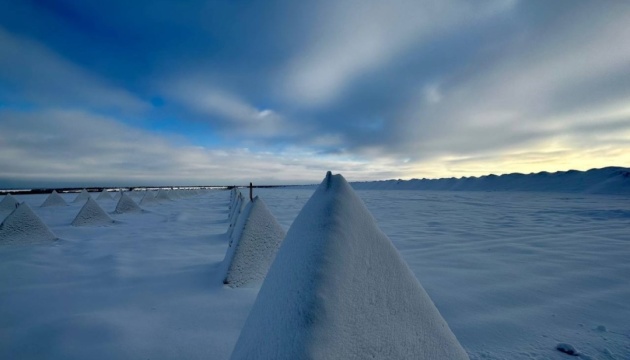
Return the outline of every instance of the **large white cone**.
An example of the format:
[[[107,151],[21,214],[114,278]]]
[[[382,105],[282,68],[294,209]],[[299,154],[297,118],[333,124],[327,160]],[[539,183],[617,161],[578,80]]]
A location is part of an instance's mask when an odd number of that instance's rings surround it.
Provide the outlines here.
[[[116,208],[114,212],[120,214],[124,213],[137,212],[142,212],[142,209],[136,204],[134,200],[129,197],[128,195],[123,193],[120,198],[117,204]]]
[[[7,194],[0,202],[0,219],[9,214],[15,210],[19,203],[17,199],[12,195],[11,194]]]
[[[58,206],[67,206],[67,204],[65,200],[54,190],[53,191],[46,199],[42,204],[41,207]]]
[[[223,283],[233,287],[238,287],[246,285],[260,283],[265,277],[275,257],[277,251],[286,233],[262,200],[256,196],[243,210],[236,225],[237,230],[231,240],[225,257],[223,261],[224,276]]]
[[[26,203],[21,203],[0,225],[0,245],[13,244],[29,244],[52,241],[57,238],[42,221],[32,210]]]
[[[369,211],[342,176],[328,173],[325,180],[318,188],[293,223],[269,271],[233,351],[231,359],[447,359],[451,360],[468,359],[467,355],[429,297],[385,234],[380,231]]]
[[[75,218],[72,223],[73,226],[99,226],[110,225],[114,223],[113,219],[90,197],[81,209]]]

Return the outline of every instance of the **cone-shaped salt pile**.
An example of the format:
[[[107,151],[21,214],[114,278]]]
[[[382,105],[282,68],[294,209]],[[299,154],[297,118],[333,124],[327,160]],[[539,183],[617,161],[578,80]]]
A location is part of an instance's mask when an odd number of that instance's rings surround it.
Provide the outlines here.
[[[123,213],[136,212],[142,212],[142,209],[127,195],[123,193],[117,204],[116,208],[114,212],[119,214]]]
[[[166,190],[162,189],[160,189],[156,195],[155,198],[157,201],[172,201],[168,194]]]
[[[238,230],[234,235],[223,261],[224,275],[223,283],[233,287],[239,287],[245,285],[262,282],[266,275],[268,270],[285,235],[285,232],[262,200],[256,197],[245,208],[239,218],[237,226]]]
[[[41,207],[56,206],[67,206],[67,204],[63,198],[54,190],[53,191],[42,204]]]
[[[87,190],[85,189],[84,188],[78,196],[77,196],[73,202],[73,203],[77,203],[82,202],[88,199],[89,198],[91,198]]]
[[[152,204],[155,204],[156,202],[154,193],[151,191],[146,191],[145,194],[141,200],[139,204],[139,205],[144,206]]]
[[[98,194],[97,200],[113,200],[113,199],[109,193],[106,189],[103,189],[99,195]]]
[[[288,233],[264,282],[234,349],[231,359],[468,359],[467,355],[430,299],[387,237],[380,231],[368,210],[342,176],[329,173],[295,220]]]
[[[21,203],[0,225],[0,244],[29,244],[50,241],[56,239],[56,237],[26,203]]]
[[[227,233],[230,239],[233,237],[233,233],[237,225],[238,220],[245,206],[245,202],[244,198],[241,193],[239,193],[235,202],[233,205],[228,218],[230,220],[230,224]]]
[[[4,216],[14,211],[19,203],[16,198],[12,195],[8,193],[0,203],[0,216]]]
[[[109,225],[114,222],[104,210],[90,197],[81,209],[75,218],[72,223],[73,226],[96,226]]]
[[[122,192],[123,193],[122,189],[118,191],[116,191],[116,193],[113,198],[115,200],[119,200],[121,196]]]

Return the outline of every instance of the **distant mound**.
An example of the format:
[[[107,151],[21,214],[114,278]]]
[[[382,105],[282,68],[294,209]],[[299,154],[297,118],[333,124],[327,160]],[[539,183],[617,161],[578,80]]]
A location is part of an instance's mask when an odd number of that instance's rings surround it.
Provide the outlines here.
[[[235,232],[223,261],[225,272],[223,283],[233,287],[237,287],[260,282],[264,279],[280,245],[286,233],[271,213],[261,198],[255,197],[243,210],[235,227],[240,230]]]
[[[67,206],[67,204],[65,200],[55,191],[57,190],[53,190],[52,192],[42,204],[41,207],[58,206]]]
[[[109,193],[106,189],[103,189],[100,193],[96,199],[97,200],[113,200],[112,196]]]
[[[90,197],[81,209],[75,218],[72,222],[72,226],[101,226],[110,225],[114,223],[113,219]]]
[[[91,198],[87,190],[85,189],[83,189],[77,196],[73,202],[74,203],[78,203],[83,202],[90,198]]]
[[[172,200],[169,196],[169,195],[167,191],[163,189],[159,189],[155,197],[155,198],[158,202],[167,201],[172,201]]]
[[[139,204],[140,206],[144,206],[153,204],[157,203],[157,200],[155,198],[154,192],[152,191],[146,191]]]
[[[544,172],[528,174],[517,173],[501,175],[490,175],[478,177],[431,179],[393,180],[366,182],[355,182],[351,184],[354,189],[367,190],[435,190],[458,191],[527,191],[607,194],[630,195],[630,168],[612,167],[593,169],[586,171],[579,171],[573,170],[552,173]]]
[[[134,212],[142,212],[142,210],[135,202],[132,198],[127,195],[123,193],[120,198],[114,211],[114,212],[118,214]]]
[[[363,203],[341,175],[332,176],[329,172],[293,223],[275,258],[235,346],[231,359],[435,359],[464,360],[468,357],[431,300],[385,234],[380,231],[375,221]]]
[[[0,244],[31,244],[51,241],[57,238],[42,221],[32,210],[26,203],[21,203],[0,225]]]

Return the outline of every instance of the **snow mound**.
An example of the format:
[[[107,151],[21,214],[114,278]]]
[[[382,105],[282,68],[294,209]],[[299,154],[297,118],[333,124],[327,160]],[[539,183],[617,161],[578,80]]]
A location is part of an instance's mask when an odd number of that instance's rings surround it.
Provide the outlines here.
[[[0,215],[4,216],[14,211],[19,203],[16,198],[12,195],[8,193],[0,203]]]
[[[41,207],[56,206],[67,206],[67,204],[65,200],[55,191],[57,190],[53,190],[52,192],[46,199],[42,204]]]
[[[264,279],[280,245],[285,236],[285,232],[276,219],[271,213],[262,199],[256,197],[244,208],[236,226],[239,230],[232,239],[223,262],[224,270],[224,278],[223,283],[233,287],[237,287],[260,282]]]
[[[162,189],[160,189],[156,195],[155,198],[157,201],[172,201],[172,200],[169,196],[168,192],[166,190]]]
[[[123,193],[120,198],[114,211],[115,213],[119,214],[133,212],[142,212],[142,209],[137,205],[133,199],[126,194]]]
[[[30,244],[51,241],[57,238],[42,221],[32,210],[26,203],[21,203],[0,225],[0,244]]]
[[[109,193],[106,189],[103,189],[96,199],[99,200],[113,200],[112,196]]]
[[[242,211],[245,206],[245,199],[239,191],[234,202],[231,206],[229,213],[228,218],[230,222],[227,234],[228,234],[228,237],[232,238],[238,220]]]
[[[114,223],[113,219],[90,197],[81,209],[71,224],[74,226],[98,226],[109,225]]]
[[[579,356],[580,352],[572,345],[567,343],[560,343],[556,345],[556,350],[557,350],[563,353],[573,356]]]
[[[231,359],[374,359],[468,359],[467,355],[429,297],[385,234],[381,232],[364,204],[341,175],[332,176],[330,171],[294,221],[268,273],[232,353]]]
[[[154,204],[157,202],[154,194],[152,191],[146,191],[139,204],[140,206],[144,206]]]
[[[86,189],[83,189],[77,196],[73,202],[73,203],[77,203],[85,201],[91,197]]]

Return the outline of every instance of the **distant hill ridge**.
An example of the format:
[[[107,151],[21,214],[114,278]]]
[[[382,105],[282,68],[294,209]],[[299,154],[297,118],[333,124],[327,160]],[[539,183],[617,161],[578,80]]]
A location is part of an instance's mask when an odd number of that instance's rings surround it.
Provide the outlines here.
[[[430,179],[390,180],[352,183],[353,188],[360,190],[427,190],[462,191],[531,191],[606,194],[630,195],[630,168],[618,167],[607,167],[599,169],[592,169],[585,171],[570,170],[551,173],[543,172],[528,174],[515,173],[500,175],[493,174],[477,177]]]

